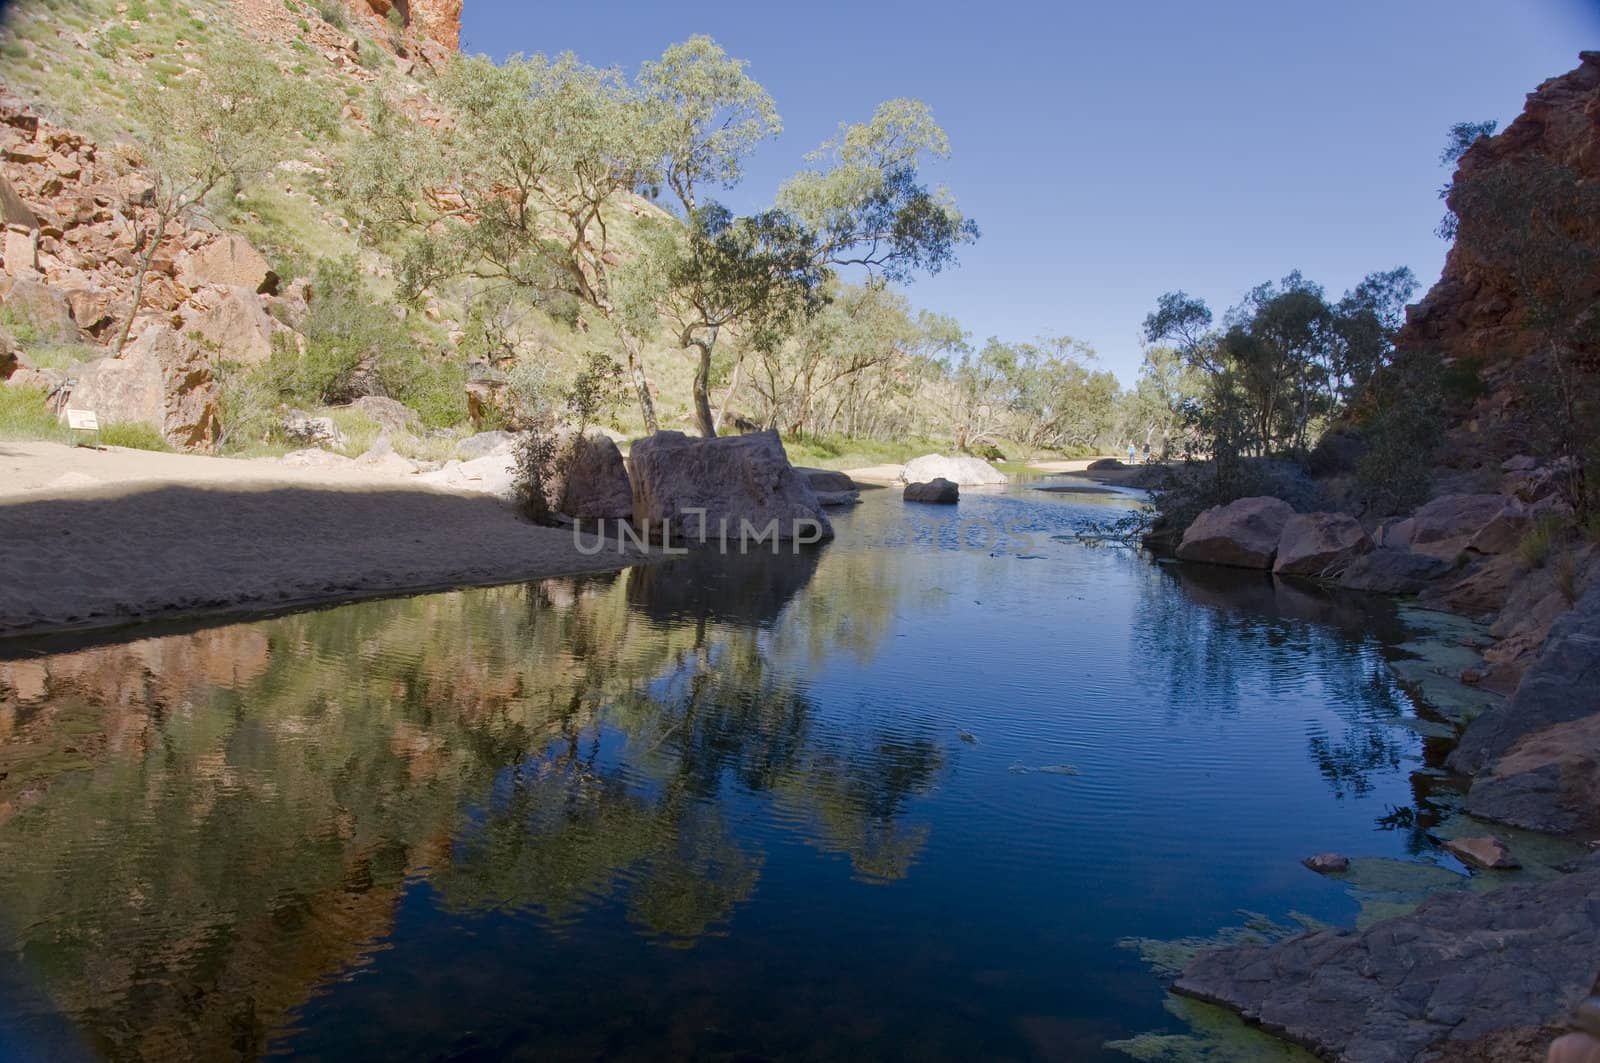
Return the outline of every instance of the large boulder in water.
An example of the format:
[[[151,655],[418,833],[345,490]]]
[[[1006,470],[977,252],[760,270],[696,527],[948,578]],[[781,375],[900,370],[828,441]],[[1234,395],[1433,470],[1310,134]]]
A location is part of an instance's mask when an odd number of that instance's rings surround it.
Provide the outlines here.
[[[749,535],[766,535],[774,527],[779,539],[832,538],[833,529],[809,483],[789,462],[777,433],[770,430],[735,436],[701,438],[674,431],[662,431],[633,443],[629,460],[634,520],[657,537],[665,526],[673,540],[717,540],[724,526],[731,541],[738,541],[744,523],[754,530]]]
[[[903,500],[909,502],[940,504],[955,504],[959,502],[959,486],[944,478],[936,478],[929,482],[908,483],[903,492]]]
[[[1294,513],[1292,507],[1279,499],[1267,497],[1249,497],[1206,510],[1199,515],[1186,531],[1176,554],[1182,560],[1257,569],[1271,569],[1284,528]]]
[[[993,468],[989,463],[978,458],[966,455],[947,457],[935,454],[919,457],[906,464],[899,478],[905,483],[931,482],[936,479],[944,479],[961,486],[1003,485],[1009,481],[1006,475]]]
[[[1373,550],[1372,540],[1356,519],[1343,513],[1313,513],[1309,514],[1293,514],[1285,524],[1279,541],[1273,569],[1275,574],[1325,578],[1337,576],[1356,558]]]
[[[628,519],[632,516],[633,496],[625,462],[615,442],[603,433],[594,431],[581,435],[575,433],[563,442],[556,481],[551,492],[552,508],[571,517],[581,519]]]
[[[150,327],[118,357],[100,359],[86,365],[79,373],[77,383],[70,395],[67,407],[95,412],[101,426],[118,422],[144,423],[156,427],[171,444],[188,449],[209,449],[217,439],[220,389],[206,352],[195,343],[162,325]]]

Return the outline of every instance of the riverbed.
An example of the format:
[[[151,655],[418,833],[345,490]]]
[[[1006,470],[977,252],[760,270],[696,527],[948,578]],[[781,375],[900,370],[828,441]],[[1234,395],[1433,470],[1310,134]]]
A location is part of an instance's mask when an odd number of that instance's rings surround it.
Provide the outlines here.
[[[1026,484],[965,492],[959,507],[907,505],[888,489],[835,516],[836,540],[820,549],[674,558],[620,572],[346,605],[254,622],[0,649],[0,685],[0,1041],[67,1058],[720,1059],[1128,1059],[1108,1043],[1146,1032],[1187,1033],[1133,940],[1205,936],[1245,920],[1353,922],[1359,907],[1343,884],[1305,870],[1301,857],[1331,850],[1461,872],[1423,833],[1443,751],[1386,665],[1408,632],[1389,601],[1330,596],[1255,573],[1162,564],[1131,548],[1083,542],[1080,532],[1128,512],[1134,493],[1048,492]]]

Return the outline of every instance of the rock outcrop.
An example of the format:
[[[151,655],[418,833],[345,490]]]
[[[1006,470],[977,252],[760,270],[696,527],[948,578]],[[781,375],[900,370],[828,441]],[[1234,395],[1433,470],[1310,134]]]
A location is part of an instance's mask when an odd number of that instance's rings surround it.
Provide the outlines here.
[[[940,504],[955,504],[959,502],[959,485],[943,478],[936,478],[928,482],[919,482],[907,484],[903,492],[903,500],[909,502]]]
[[[706,439],[668,430],[634,442],[629,457],[633,519],[653,536],[659,537],[665,528],[673,541],[718,541],[725,527],[730,544],[774,533],[779,540],[811,540],[832,538],[833,530],[809,483],[789,462],[775,430]]]
[[[162,325],[148,329],[118,357],[99,359],[83,368],[66,407],[95,412],[102,425],[119,422],[143,423],[157,428],[172,445],[189,449],[209,449],[218,438],[220,389],[207,354],[197,344]]]
[[[0,304],[19,322],[29,327],[45,342],[70,344],[80,340],[80,331],[72,313],[71,306],[65,292],[47,286],[38,280],[24,278],[9,281],[0,295]]]
[[[1418,304],[1410,308],[1396,343],[1403,348],[1436,351],[1448,357],[1495,361],[1536,349],[1540,344],[1531,330],[1524,298],[1506,267],[1495,263],[1474,243],[1472,218],[1463,217],[1457,240],[1449,252],[1439,281]],[[1600,179],[1600,51],[1585,51],[1576,69],[1542,83],[1527,99],[1523,113],[1497,136],[1480,139],[1461,157],[1449,200],[1452,208],[1461,206],[1457,193],[1465,183],[1505,163],[1527,160],[1549,161],[1571,170],[1584,182]],[[1571,278],[1590,303],[1600,299],[1600,275]],[[1584,241],[1600,249],[1600,218],[1590,218]]]
[[[1451,561],[1401,548],[1378,548],[1352,561],[1340,578],[1340,585],[1348,589],[1375,593],[1408,595],[1418,593],[1432,581],[1449,572],[1453,566]]]
[[[1467,798],[1466,810],[1479,818],[1547,833],[1600,835],[1600,586],[1591,586],[1574,609],[1556,621],[1534,667],[1527,672],[1510,701],[1497,711],[1481,716],[1467,729],[1449,762],[1454,769],[1477,774]]]
[[[1343,1063],[1410,1063],[1430,1048],[1450,1042],[1476,1040],[1505,1027],[1560,1025],[1589,993],[1600,971],[1600,867],[1593,860],[1581,871],[1538,885],[1509,885],[1488,893],[1449,891],[1432,896],[1412,914],[1380,923],[1364,931],[1323,930],[1264,946],[1230,947],[1202,954],[1187,967],[1174,985],[1175,992],[1232,1008],[1272,1032]]]
[[[1379,531],[1377,542],[1384,547],[1403,547],[1444,559],[1452,559],[1465,550],[1481,532],[1513,510],[1521,512],[1515,501],[1499,494],[1451,494],[1430,501],[1405,518],[1387,523]]]
[[[184,332],[200,340],[222,359],[246,365],[256,365],[269,361],[273,348],[273,337],[284,328],[269,316],[260,296],[250,287],[218,285],[197,292],[184,311]]]
[[[907,483],[927,482],[937,479],[944,479],[961,486],[986,486],[1001,485],[1008,482],[1006,475],[993,468],[989,463],[978,458],[966,455],[947,457],[935,454],[922,456],[907,463],[900,476],[901,481]]]
[[[1293,514],[1284,525],[1273,567],[1274,574],[1319,578],[1331,578],[1339,575],[1356,559],[1374,549],[1371,539],[1356,519],[1343,513]]]
[[[1288,504],[1276,498],[1250,497],[1206,510],[1199,515],[1186,531],[1176,553],[1181,560],[1256,569],[1269,569],[1273,566],[1284,529],[1294,512]]]
[[[196,251],[183,253],[175,263],[178,282],[192,289],[209,284],[243,288],[259,294],[274,294],[280,280],[264,257],[241,236],[226,234]]]

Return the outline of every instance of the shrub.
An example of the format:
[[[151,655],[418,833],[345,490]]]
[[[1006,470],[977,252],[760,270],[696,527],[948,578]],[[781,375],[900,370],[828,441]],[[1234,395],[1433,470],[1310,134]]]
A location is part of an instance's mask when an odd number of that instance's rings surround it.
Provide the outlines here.
[[[1373,408],[1361,424],[1367,446],[1355,468],[1357,494],[1368,511],[1382,515],[1408,511],[1427,499],[1431,483],[1432,457],[1445,423],[1445,399],[1439,382],[1444,371],[1437,356],[1417,353],[1395,361],[1387,377],[1373,392]]]
[[[342,30],[347,27],[347,17],[346,12],[340,0],[316,0],[316,9],[319,16],[327,23]]]
[[[551,512],[547,499],[547,492],[555,474],[558,458],[559,444],[555,420],[548,415],[534,419],[518,439],[514,455],[514,483],[518,501],[526,515],[532,520],[542,523],[550,521]]]
[[[151,451],[170,451],[174,449],[155,426],[142,422],[113,422],[103,426],[100,433],[100,442],[104,445]]]
[[[63,426],[47,403],[47,391],[41,388],[0,386],[0,439],[70,441],[71,433]]]
[[[1548,514],[1539,519],[1523,537],[1518,546],[1519,557],[1531,568],[1541,568],[1548,559],[1552,550],[1564,537],[1566,522],[1560,515]]]

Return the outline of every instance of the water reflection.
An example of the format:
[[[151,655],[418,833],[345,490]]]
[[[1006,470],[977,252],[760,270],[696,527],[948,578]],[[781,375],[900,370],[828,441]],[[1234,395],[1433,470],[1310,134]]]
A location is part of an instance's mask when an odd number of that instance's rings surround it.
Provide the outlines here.
[[[1418,744],[1385,723],[1400,696],[1377,672],[1392,616],[1369,605],[1236,574],[1162,568],[1129,554],[1051,540],[1106,503],[1031,493],[963,499],[963,514],[1037,532],[1038,556],[967,550],[907,534],[897,499],[876,498],[841,520],[841,538],[824,551],[678,560],[629,572],[359,605],[0,663],[0,940],[6,977],[29,988],[0,1004],[0,1029],[70,1050],[67,1018],[93,1054],[118,1059],[252,1058],[269,1051],[338,1057],[373,1027],[408,1031],[395,1053],[657,1056],[670,1032],[685,1054],[1102,1057],[1100,1041],[1162,1022],[1157,988],[1114,947],[1120,937],[1209,930],[1242,904],[1328,909],[1342,902],[1273,870],[1309,840],[1372,837],[1374,819],[1410,799],[1404,768]],[[1078,774],[1010,771],[1018,765],[1075,764]]]

